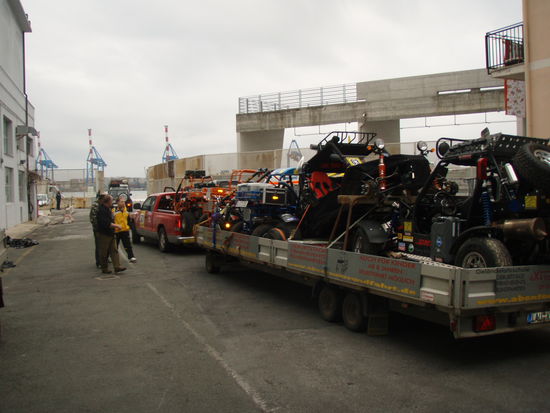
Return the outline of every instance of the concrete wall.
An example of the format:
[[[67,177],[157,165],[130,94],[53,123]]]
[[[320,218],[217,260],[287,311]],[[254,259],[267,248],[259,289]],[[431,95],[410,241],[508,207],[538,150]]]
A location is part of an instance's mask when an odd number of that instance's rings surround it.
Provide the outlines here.
[[[29,213],[27,194],[30,190],[33,213],[36,214],[36,195],[35,184],[28,188],[27,184],[29,175],[27,166],[34,171],[37,150],[33,137],[16,138],[15,130],[18,125],[25,125],[26,116],[25,111],[25,99],[23,87],[23,30],[27,30],[20,22],[24,15],[20,3],[14,0],[0,0],[0,171],[0,228],[9,228],[17,224],[33,218]],[[34,126],[34,108],[29,103],[28,110],[28,126]],[[4,143],[4,135],[8,141],[7,152]],[[6,198],[11,191],[11,199]],[[11,189],[6,188],[8,183]]]
[[[550,38],[550,0],[523,0],[523,6],[525,49],[526,61],[525,66],[527,125],[527,134],[534,137],[549,138],[550,134],[550,48],[549,44]]]

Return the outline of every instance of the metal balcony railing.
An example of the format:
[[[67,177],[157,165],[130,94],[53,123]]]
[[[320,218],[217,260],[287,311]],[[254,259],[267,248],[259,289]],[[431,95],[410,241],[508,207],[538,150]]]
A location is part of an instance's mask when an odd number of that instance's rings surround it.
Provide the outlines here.
[[[357,92],[356,83],[333,86],[304,89],[292,91],[263,94],[239,98],[239,114],[264,112],[311,107],[353,102],[357,102]]]
[[[510,66],[523,63],[524,61],[524,48],[523,23],[518,23],[497,30],[486,33],[485,37],[486,59],[486,65],[488,73]]]

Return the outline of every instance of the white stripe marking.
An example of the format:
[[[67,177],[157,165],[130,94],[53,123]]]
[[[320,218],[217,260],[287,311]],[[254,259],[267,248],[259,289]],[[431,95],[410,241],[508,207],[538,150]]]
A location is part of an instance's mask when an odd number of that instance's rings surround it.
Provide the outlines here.
[[[238,373],[232,368],[228,364],[217,350],[207,343],[206,339],[199,333],[185,320],[182,317],[173,304],[168,301],[152,284],[147,283],[147,286],[156,294],[166,307],[167,307],[171,310],[173,314],[194,337],[201,344],[205,347],[207,353],[223,367],[223,368],[235,381],[263,412],[273,412],[279,409],[278,407],[269,407],[267,403],[255,389]]]

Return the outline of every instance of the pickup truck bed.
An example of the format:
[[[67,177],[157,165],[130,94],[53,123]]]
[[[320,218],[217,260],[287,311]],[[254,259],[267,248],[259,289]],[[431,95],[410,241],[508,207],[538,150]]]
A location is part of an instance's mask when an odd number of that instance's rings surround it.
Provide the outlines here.
[[[399,312],[448,326],[455,338],[474,337],[540,327],[550,323],[550,266],[532,266],[468,269],[434,262],[425,257],[402,254],[400,258],[390,258],[326,248],[326,243],[313,241],[281,241],[251,236],[205,227],[197,227],[196,243],[210,252],[206,255],[207,269],[215,273],[226,260],[237,259],[247,265],[312,286],[316,295],[323,286],[330,286],[345,294],[352,292],[361,296],[362,310],[369,334],[385,334],[387,330],[387,314],[391,311]]]

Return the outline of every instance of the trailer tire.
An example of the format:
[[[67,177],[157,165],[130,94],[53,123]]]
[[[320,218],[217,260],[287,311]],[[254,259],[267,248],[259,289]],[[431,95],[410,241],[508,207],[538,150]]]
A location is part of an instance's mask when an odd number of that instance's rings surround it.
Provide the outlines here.
[[[512,257],[506,246],[499,240],[494,238],[480,237],[475,237],[467,240],[460,246],[455,258],[455,265],[465,268],[476,268],[499,267],[509,266],[513,265]]]
[[[261,237],[266,238],[268,233],[273,227],[273,225],[269,224],[261,224],[254,228],[254,229],[251,234],[253,236]]]
[[[208,252],[205,256],[205,267],[206,271],[210,274],[216,274],[220,272],[221,268],[221,267],[215,254]]]
[[[531,185],[535,188],[548,193],[550,186],[550,146],[533,143],[532,143],[521,146],[512,160],[512,163],[517,173]]]
[[[342,295],[340,291],[335,288],[325,284],[322,287],[318,297],[318,309],[322,319],[329,322],[336,322],[341,320],[342,316]]]
[[[377,255],[379,254],[383,247],[383,244],[373,243],[369,241],[368,235],[362,227],[358,227],[353,234],[351,246],[349,249],[353,252],[366,254]]]
[[[359,294],[354,292],[348,292],[345,297],[342,304],[342,316],[344,324],[350,331],[357,332],[364,332],[366,329],[366,319],[364,315],[363,306],[361,298]]]

